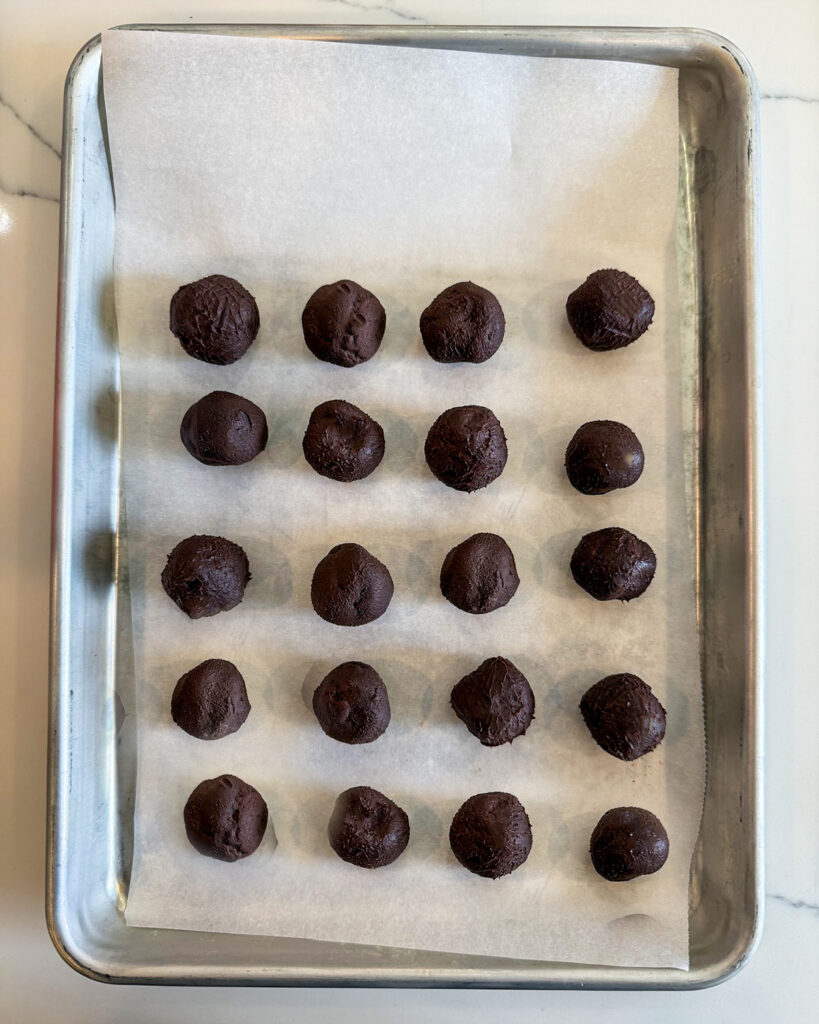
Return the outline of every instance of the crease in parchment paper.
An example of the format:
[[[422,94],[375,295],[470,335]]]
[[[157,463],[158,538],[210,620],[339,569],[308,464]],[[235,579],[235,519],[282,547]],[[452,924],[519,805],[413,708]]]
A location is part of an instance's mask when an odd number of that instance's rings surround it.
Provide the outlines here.
[[[688,965],[688,878],[702,801],[704,761],[691,521],[683,480],[691,445],[689,391],[684,390],[675,236],[678,187],[677,73],[673,68],[300,41],[113,30],[102,39],[106,110],[117,201],[115,283],[122,380],[123,451],[138,746],[134,863],[125,917],[129,926],[253,933],[528,959],[682,968]],[[211,272],[234,275],[257,297],[263,326],[246,357],[229,367],[213,367],[186,357],[168,330],[168,302],[179,285]],[[264,794],[279,842],[229,866],[200,856],[186,841],[181,808],[197,782],[227,771],[244,778]],[[378,294],[387,311],[387,332],[377,357],[350,371],[320,363],[303,346],[299,314],[318,284],[350,276]],[[158,577],[174,543],[193,533],[222,533],[246,548],[253,576],[242,605],[228,613],[193,623],[167,599]],[[432,478],[422,458],[425,432],[444,408],[471,403],[492,407],[507,433],[510,460],[501,478],[473,496],[451,491]],[[596,355],[577,343],[564,318],[565,297],[591,271],[608,265],[628,270],[653,292],[658,310],[648,334],[624,351]],[[657,751],[631,765],[596,748],[576,709],[584,689],[603,676],[621,670],[641,675],[668,709],[668,735]],[[533,824],[534,845],[527,863],[495,882],[468,874],[448,851],[448,823],[467,796],[496,788],[519,796]],[[436,293],[457,280],[473,280],[496,293],[507,316],[506,340],[492,360],[479,366],[435,364],[421,347],[417,318]],[[461,676],[495,653],[512,659],[534,687],[537,716],[526,735],[502,749],[482,748],[449,708],[449,691]],[[384,617],[358,630],[332,626],[313,614],[308,596],[313,567],[332,545],[360,542],[388,565],[396,585],[393,602]],[[409,814],[412,835],[406,853],[388,868],[367,872],[339,861],[327,844],[326,823],[338,792],[358,783],[374,786],[395,799]],[[320,478],[305,464],[299,443],[313,406],[338,396],[363,407],[385,428],[386,456],[373,476],[349,486]],[[271,437],[267,451],[245,467],[205,468],[178,441],[179,420],[192,402],[214,389],[236,390],[266,410]],[[351,658],[373,663],[388,687],[394,717],[384,737],[364,747],[340,745],[321,732],[309,707],[312,690],[331,667]],[[571,551],[584,532],[609,525],[625,526],[653,544],[660,567],[646,595],[629,604],[594,602],[567,573]],[[502,533],[515,554],[522,585],[510,604],[488,616],[467,616],[444,601],[437,586],[441,562],[452,545],[481,529]],[[253,711],[239,733],[212,743],[194,740],[172,724],[168,701],[177,677],[208,656],[233,659],[246,679]],[[636,487],[602,497],[580,496],[566,481],[562,453],[576,427],[590,418],[621,419],[637,431],[646,452],[646,470]],[[656,812],[668,828],[672,853],[660,873],[629,883],[609,884],[593,873],[588,838],[603,811],[624,803]]]

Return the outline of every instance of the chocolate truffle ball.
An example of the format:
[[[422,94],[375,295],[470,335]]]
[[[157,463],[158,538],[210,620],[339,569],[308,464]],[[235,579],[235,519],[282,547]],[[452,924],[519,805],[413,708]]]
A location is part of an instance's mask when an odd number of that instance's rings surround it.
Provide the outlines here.
[[[320,360],[344,367],[351,367],[369,360],[378,351],[385,332],[386,316],[383,306],[373,293],[351,280],[341,280],[318,288],[308,301],[302,314],[303,335],[308,349]]]
[[[179,542],[170,554],[161,576],[162,584],[169,597],[192,619],[207,617],[232,609],[242,601],[246,584],[251,578],[247,556],[238,544],[219,536],[194,535]]]
[[[449,835],[451,849],[457,860],[470,871],[483,877],[495,879],[510,873],[526,861],[532,846],[532,835],[530,823],[524,807],[515,796],[504,792],[489,792],[472,796],[459,809],[452,820]]]
[[[387,567],[362,546],[354,543],[345,543],[332,548],[318,564],[313,575],[311,589],[311,598],[314,609],[319,616],[329,622],[344,626],[358,626],[372,622],[385,613],[393,595],[393,582]]]
[[[502,657],[494,657],[486,660],[475,670],[462,678],[453,689],[451,695],[451,707],[473,735],[485,746],[498,746],[511,741],[525,733],[534,716],[535,699],[528,681],[512,662]]]
[[[501,475],[507,460],[506,438],[500,423],[491,410],[480,406],[462,406],[449,409],[438,417],[428,433],[425,444],[425,457],[430,470],[441,482],[459,491],[472,492],[485,487]]]
[[[630,428],[616,421],[599,420],[585,423],[576,431],[566,450],[565,465],[569,481],[579,491],[588,495],[598,495],[633,485],[642,475],[644,464],[644,452],[638,438]]]
[[[585,535],[579,542],[571,558],[570,568],[575,581],[594,598],[601,601],[612,600],[629,601],[643,594],[653,579],[656,569],[656,556],[651,547],[628,531],[619,527],[610,527]]]
[[[189,841],[202,854],[222,861],[235,861],[251,855],[261,843],[268,821],[268,809],[264,800],[254,787],[233,775],[223,775],[202,782],[193,790],[184,808],[184,822]]]
[[[391,715],[389,699],[384,682],[372,666],[365,663],[353,661],[340,664],[325,677],[313,693],[312,704],[314,712],[319,724],[326,734],[336,740],[350,744],[370,743],[379,738],[389,725]]]
[[[246,720],[251,709],[243,677],[234,664],[223,659],[210,659],[201,663],[183,675],[178,681],[173,692],[171,703],[171,713],[176,724],[191,736],[206,740],[215,740],[236,732]]]
[[[268,429],[265,415],[259,407],[244,397],[226,391],[215,391],[203,397],[189,408],[183,418],[180,430],[181,440],[188,452],[201,463],[211,466],[239,465],[249,462],[265,449],[268,438]]]
[[[440,587],[444,597],[461,610],[473,614],[485,614],[505,606],[515,594],[520,583],[513,553],[504,539],[496,534],[480,533],[471,536],[450,551],[443,562],[440,577]]]
[[[370,475],[382,461],[385,450],[384,434],[381,426],[366,413],[354,405],[342,400],[331,400],[321,404],[313,410],[303,440],[303,449],[305,458],[312,468],[323,477],[342,482],[349,482],[362,479]]]
[[[172,298],[170,305],[170,330],[179,340],[182,347],[190,356],[212,364],[227,365],[241,358],[257,336],[260,324],[258,307],[254,298],[237,280],[221,275],[211,275],[179,288]]]
[[[461,282],[450,286],[440,293],[424,311],[420,319],[420,329],[424,345],[432,358],[441,363],[467,362],[481,363],[489,359],[499,348],[504,338],[505,318],[497,298],[489,291],[471,282]]]
[[[382,793],[367,786],[357,786],[342,792],[337,799],[328,826],[328,836],[331,847],[342,860],[362,868],[379,868],[393,863],[404,851],[409,841],[410,831],[408,817],[400,807]]]
[[[593,272],[567,299],[566,310],[570,325],[577,338],[587,347],[596,351],[605,351],[625,347],[645,333],[652,321],[655,309],[654,301],[649,293],[635,278],[620,270],[604,269]]]
[[[600,819],[591,836],[590,851],[593,866],[600,875],[610,881],[626,881],[658,871],[665,864],[669,850],[669,840],[665,829],[657,817],[647,810],[635,807],[619,807],[607,811]]]
[[[655,749],[663,739],[666,727],[666,712],[647,684],[635,675],[624,673],[605,677],[588,689],[581,699],[580,708],[584,720],[594,740],[608,753],[624,761],[632,761]]]

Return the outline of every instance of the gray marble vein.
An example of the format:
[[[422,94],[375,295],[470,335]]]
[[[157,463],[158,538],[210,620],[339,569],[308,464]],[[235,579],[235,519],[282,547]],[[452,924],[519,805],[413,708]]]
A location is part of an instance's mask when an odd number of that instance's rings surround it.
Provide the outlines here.
[[[0,194],[13,197],[31,198],[53,203],[59,203],[59,197],[54,196],[41,193],[22,188],[18,189],[8,188],[0,179]]]
[[[814,104],[819,103],[819,97],[808,96],[795,94],[785,94],[761,93],[760,97],[762,100],[781,101],[787,100],[810,104]]]
[[[767,893],[767,897],[782,903],[795,909],[803,909],[819,914],[819,904],[809,902],[788,897],[783,894],[775,893]]]
[[[325,2],[332,3],[336,3],[342,6],[358,10],[375,13],[387,13],[391,14],[400,20],[409,23],[417,23],[421,24],[425,23],[425,19],[419,16],[410,14],[400,10],[387,4],[372,5],[354,0],[325,0]]]
[[[51,144],[34,126],[24,119],[11,103],[10,103],[0,94],[0,105],[8,110],[33,136],[59,159],[61,155],[60,151]]]

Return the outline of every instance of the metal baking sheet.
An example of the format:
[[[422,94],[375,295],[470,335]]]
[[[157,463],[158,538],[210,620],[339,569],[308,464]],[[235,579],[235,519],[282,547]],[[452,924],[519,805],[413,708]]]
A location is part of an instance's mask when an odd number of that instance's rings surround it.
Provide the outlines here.
[[[763,888],[762,739],[762,565],[760,483],[760,376],[757,263],[757,90],[746,59],[725,39],[695,30],[462,27],[259,26],[168,26],[133,26],[134,30],[208,31],[557,57],[645,62],[679,67],[680,195],[679,263],[689,306],[685,336],[692,379],[697,387],[697,460],[690,483],[696,495],[697,603],[708,755],[705,803],[690,885],[690,970],[625,968],[478,957],[267,937],[128,928],[124,921],[132,848],[135,747],[128,661],[130,653],[123,604],[127,563],[120,511],[118,363],[113,293],[114,201],[106,147],[99,36],[82,48],[69,71],[65,96],[56,404],[48,824],[47,919],[53,942],[70,965],[97,980],[139,983],[608,988],[697,988],[725,980],[746,962],[760,937]]]

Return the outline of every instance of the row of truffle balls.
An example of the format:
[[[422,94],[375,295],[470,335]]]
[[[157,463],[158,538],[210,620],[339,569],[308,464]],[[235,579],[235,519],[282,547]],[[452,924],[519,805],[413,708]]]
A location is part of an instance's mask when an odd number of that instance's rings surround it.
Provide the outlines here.
[[[493,411],[481,405],[452,407],[439,416],[428,431],[424,447],[426,463],[435,477],[451,488],[468,493],[486,487],[502,474],[508,459],[507,440],[502,425]],[[310,416],[302,442],[304,457],[315,472],[331,480],[348,483],[366,478],[380,466],[385,453],[385,434],[380,424],[362,409],[342,399],[333,399],[316,406]],[[207,466],[233,466],[248,463],[266,449],[269,428],[263,410],[249,399],[231,392],[213,391],[193,404],[183,415],[179,436],[188,453]],[[574,433],[566,449],[565,466],[570,483],[584,494],[603,494],[635,484],[644,468],[644,451],[632,429],[616,421],[598,420],[585,423]]]
[[[244,286],[234,279],[217,273],[178,288],[170,302],[170,329],[188,355],[212,364],[227,365],[241,359],[255,339],[261,326],[257,301]],[[370,360],[380,347],[386,328],[386,311],[376,295],[352,280],[345,279],[317,288],[302,311],[302,331],[307,348],[322,361],[349,368]],[[492,357],[501,345],[505,331],[505,317],[498,299],[488,290],[471,282],[459,282],[443,290],[421,314],[419,326],[424,345],[431,357],[439,363],[482,363]],[[620,270],[606,269],[593,272],[566,300],[566,314],[572,330],[582,343],[596,352],[620,348],[640,337],[651,323],[654,312],[654,300],[635,278]]]
[[[657,748],[665,734],[666,712],[648,685],[637,676],[626,673],[604,677],[584,692],[579,709],[592,737],[604,751],[624,761],[633,761]],[[534,718],[535,698],[529,681],[511,660],[497,655],[487,659],[457,682],[450,694],[450,706],[469,731],[483,746],[498,747],[524,735]],[[373,743],[383,735],[391,721],[390,700],[385,682],[373,666],[357,660],[336,665],[319,683],[312,695],[312,707],[318,724],[329,738],[350,745]],[[193,738],[214,741],[239,731],[251,711],[245,680],[234,663],[212,657],[186,672],[176,681],[171,700],[171,714],[175,723]]]
[[[604,678],[584,694],[580,707],[584,720],[601,748],[629,762],[655,749],[665,736],[666,712],[647,684],[629,673]],[[568,299],[567,312],[574,331],[589,347],[599,351],[625,347],[644,333],[653,319],[654,301],[635,279],[621,272],[601,271],[593,275]],[[572,485],[586,495],[599,495],[635,484],[644,470],[644,451],[632,429],[616,421],[602,420],[585,423],[576,433],[566,450],[565,467]],[[621,528],[611,528],[585,536],[572,557],[572,571],[577,581],[598,600],[616,598],[627,601],[643,593],[656,572],[656,558],[650,546]],[[591,838],[591,856],[597,871],[615,881],[658,870],[666,861],[669,837],[653,813],[639,808],[615,808],[603,816]],[[647,869],[631,873],[644,856]]]
[[[201,782],[188,797],[183,814],[187,837],[197,852],[228,863],[247,857],[259,849],[270,819],[266,802],[254,787],[233,775],[224,775]],[[511,873],[527,860],[533,845],[532,827],[525,809],[517,797],[504,791],[474,794],[454,813],[449,832],[450,847],[459,864],[480,877],[496,879]],[[366,869],[382,868],[395,862],[407,848],[411,836],[408,814],[386,795],[368,786],[355,786],[338,795],[326,829],[330,847],[344,862]],[[635,807],[617,807],[606,812],[595,826],[590,839],[590,857],[595,870],[608,881],[626,881],[658,871],[668,858],[669,840],[663,825],[650,811]]]
[[[164,589],[177,606],[192,619],[208,617],[233,609],[241,602],[251,575],[248,558],[242,546],[223,537],[211,535],[193,535],[179,542],[169,554],[160,578]],[[333,547],[316,566],[311,580],[311,600],[314,611],[325,621],[339,626],[356,627],[370,623],[384,615],[394,595],[394,584],[387,566],[359,543],[343,543]],[[505,539],[494,533],[476,533],[449,550],[442,564],[439,580],[441,593],[452,605],[469,614],[487,614],[506,606],[516,593],[520,582],[514,555]],[[657,561],[650,545],[620,527],[608,527],[583,536],[571,556],[570,567],[574,580],[596,600],[631,600],[644,592],[654,575]]]

